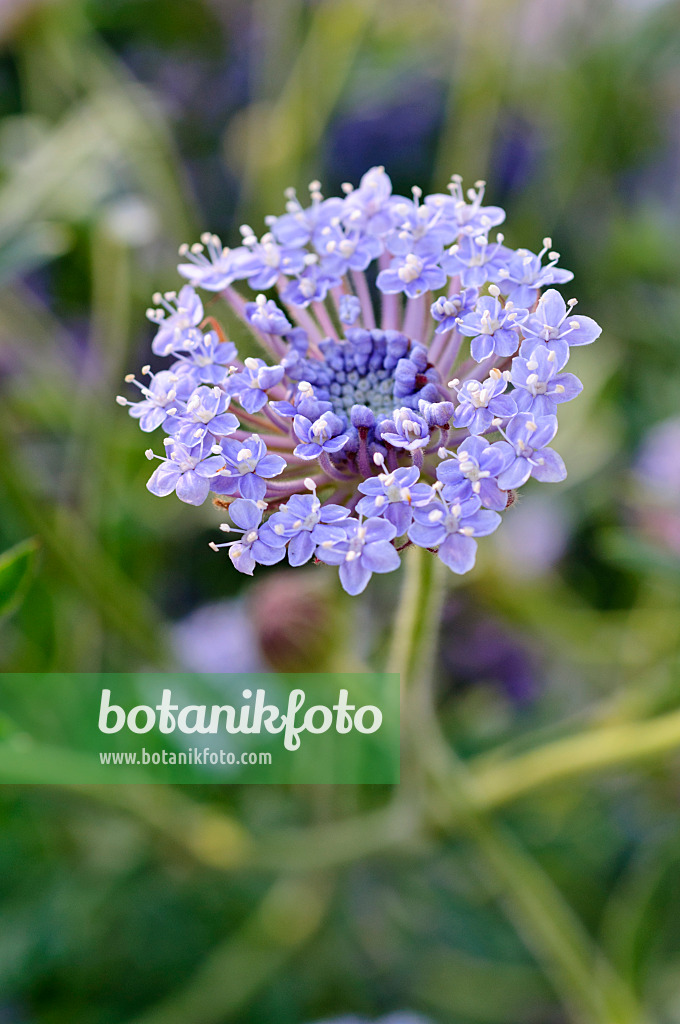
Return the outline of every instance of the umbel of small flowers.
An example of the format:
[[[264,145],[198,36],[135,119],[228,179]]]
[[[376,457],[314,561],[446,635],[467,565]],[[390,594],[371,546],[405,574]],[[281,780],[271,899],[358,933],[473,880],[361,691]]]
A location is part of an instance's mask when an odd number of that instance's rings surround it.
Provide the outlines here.
[[[181,291],[156,295],[147,316],[157,327],[151,350],[171,363],[155,372],[144,366],[141,383],[131,375],[125,380],[139,389],[139,401],[118,397],[146,433],[164,429],[163,456],[147,450],[147,458],[160,460],[147,485],[150,492],[200,506],[209,496],[230,515],[222,530],[235,537],[211,547],[226,550],[237,570],[251,575],[257,564],[322,562],[338,566],[343,587],[352,595],[364,590],[373,573],[388,573],[399,567],[401,550],[413,544],[428,549],[455,573],[467,573],[475,563],[477,539],[496,530],[515,490],[532,477],[542,482],[561,481],[567,473],[562,459],[550,445],[556,433],[558,407],[581,393],[581,381],[565,370],[571,347],[592,343],[602,331],[552,286],[571,281],[548,237],[538,252],[507,247],[497,229],[506,216],[501,208],[484,205],[484,182],[464,192],[459,176],[453,176],[446,193],[425,195],[415,186],[410,197],[395,195],[384,167],[374,167],[339,197],[323,198],[318,181],[311,184],[307,203],[288,190],[285,213],[267,218],[264,235],[243,225],[241,244],[227,249],[214,234],[180,250]],[[217,293],[250,332],[262,355],[242,358],[218,321],[214,297],[207,317],[201,293]]]

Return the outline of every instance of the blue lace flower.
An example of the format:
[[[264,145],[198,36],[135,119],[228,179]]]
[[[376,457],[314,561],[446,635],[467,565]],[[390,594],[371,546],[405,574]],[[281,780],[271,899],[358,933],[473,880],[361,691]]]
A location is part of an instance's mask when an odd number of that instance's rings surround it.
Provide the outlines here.
[[[498,449],[505,457],[505,467],[498,477],[499,487],[506,490],[520,487],[532,476],[542,482],[557,482],[566,478],[566,469],[560,455],[547,446],[557,433],[557,418],[551,415],[534,417],[529,413],[518,413],[508,424],[505,434],[507,440],[497,442]]]
[[[362,592],[366,587],[373,573],[388,573],[399,567],[400,561],[399,554],[391,542],[396,535],[396,527],[386,519],[370,518],[364,521],[353,519],[346,519],[341,522],[345,537],[340,541],[327,541],[322,543],[317,550],[318,559],[331,565],[338,565],[341,582],[347,593],[354,596]]]
[[[225,383],[225,387],[228,394],[237,397],[246,412],[255,413],[262,409],[267,403],[269,398],[268,391],[282,380],[285,369],[281,366],[268,366],[262,359],[251,357],[245,359],[243,370],[228,378]]]
[[[557,406],[577,397],[583,389],[582,383],[574,374],[557,372],[562,368],[556,357],[556,353],[545,345],[537,344],[527,358],[520,355],[512,360],[511,380],[515,390],[513,394],[518,411],[530,413],[535,416],[557,415]]]
[[[331,504],[322,505],[315,492],[313,482],[309,481],[314,493],[306,495],[295,494],[270,517],[266,525],[266,538],[272,532],[271,546],[278,544],[287,545],[288,558],[290,566],[299,566],[309,561],[319,545],[341,543],[345,540],[345,531],[337,525],[349,517],[349,510],[343,506]]]
[[[474,310],[479,295],[478,288],[465,288],[461,293],[449,296],[440,296],[431,307],[431,314],[437,323],[435,334],[443,333],[457,328],[458,321]]]
[[[460,333],[472,338],[470,351],[473,359],[479,362],[488,358],[493,354],[504,357],[512,356],[518,349],[520,342],[519,328],[528,314],[527,310],[515,308],[513,303],[509,301],[503,306],[499,300],[500,288],[492,284],[489,289],[490,294],[479,299],[473,312],[467,314],[457,321]]]
[[[147,484],[148,491],[157,496],[163,497],[175,492],[180,500],[188,504],[197,505],[203,504],[211,490],[211,483],[225,464],[225,458],[212,446],[210,438],[206,438],[198,445],[192,448],[168,438],[165,442],[166,450],[165,458],[160,457],[161,465],[157,467]],[[146,454],[149,459],[156,457],[150,448]]]
[[[540,289],[550,284],[565,283],[573,279],[573,273],[556,266],[560,254],[550,251],[553,241],[547,237],[540,252],[536,255],[525,249],[520,249],[510,255],[505,264],[498,270],[497,282],[501,287],[504,295],[518,307],[532,308],[538,297]],[[549,262],[544,266],[543,259],[547,253]]]
[[[192,447],[200,443],[207,436],[213,439],[229,435],[235,432],[240,427],[239,420],[231,413],[227,412],[231,399],[220,388],[201,385],[195,389],[184,406],[183,411],[165,419],[165,428],[179,443]]]
[[[406,533],[412,521],[414,504],[431,501],[432,489],[428,484],[419,483],[420,471],[416,466],[399,468],[391,473],[383,472],[362,482],[357,489],[366,497],[361,498],[357,505],[357,511],[362,515],[368,517],[383,517],[396,527],[396,536],[401,537]]]
[[[222,441],[221,450],[224,457],[224,465],[212,486],[214,492],[220,494],[238,494],[245,498],[257,501],[265,497],[268,481],[282,473],[286,466],[286,461],[281,456],[267,453],[266,446],[257,434],[252,434],[247,441],[242,442],[228,438]]]
[[[185,285],[177,296],[174,292],[167,292],[164,296],[159,293],[154,295],[153,300],[160,308],[151,308],[147,310],[147,318],[158,324],[158,330],[152,343],[152,350],[157,355],[166,356],[201,340],[202,335],[198,328],[204,317],[203,304],[192,286]]]
[[[463,574],[471,570],[475,564],[477,545],[475,538],[493,533],[501,523],[501,517],[496,512],[480,508],[480,499],[474,496],[463,500],[455,499],[449,504],[440,493],[432,503],[414,510],[414,522],[408,532],[409,539],[417,546],[436,550],[437,555],[455,574]]]
[[[267,524],[261,527],[263,511],[256,501],[240,498],[230,504],[229,515],[238,530],[229,524],[220,525],[223,532],[238,532],[242,534],[238,540],[218,544],[211,542],[210,547],[217,552],[220,548],[228,549],[229,556],[233,564],[239,571],[252,576],[256,564],[274,565],[285,557],[285,547],[277,543],[272,545],[267,542],[271,535],[267,528]]]
[[[239,245],[227,249],[216,235],[205,234],[196,245],[181,247],[179,273],[187,282],[180,292],[154,296],[152,350],[171,364],[154,375],[145,367],[146,383],[125,378],[142,392],[139,402],[118,397],[145,432],[164,429],[166,453],[147,486],[160,497],[175,491],[182,501],[199,506],[212,492],[216,506],[229,508],[227,531],[241,531],[240,538],[223,542],[236,569],[251,575],[256,564],[324,562],[338,567],[343,588],[360,594],[373,574],[395,571],[403,548],[413,544],[432,549],[455,573],[468,571],[474,563],[477,539],[494,530],[512,499],[512,491],[532,477],[545,482],[564,479],[565,465],[550,445],[557,428],[556,411],[580,393],[581,381],[564,370],[571,346],[588,345],[601,331],[591,318],[577,314],[552,285],[571,280],[571,273],[558,267],[550,238],[539,253],[506,247],[502,234],[491,237],[506,216],[501,208],[484,205],[484,182],[465,191],[457,175],[443,193],[396,195],[384,167],[367,170],[357,188],[345,183],[341,196],[324,197],[319,182],[310,183],[308,201],[288,189],[283,213],[266,217],[262,236],[243,224]],[[261,357],[242,357],[220,323],[221,300],[261,348]],[[196,289],[217,293],[208,318]]]
[[[170,371],[162,371],[154,375],[148,370],[150,381],[149,385],[142,384],[131,374],[126,377],[126,383],[132,383],[139,388],[143,397],[139,402],[131,402],[123,396],[117,396],[117,401],[121,406],[128,407],[130,415],[134,418],[139,420],[141,430],[145,432],[152,432],[161,425],[176,412],[178,396],[178,378],[176,374]]]
[[[473,435],[485,434],[497,420],[501,422],[510,418],[518,411],[514,391],[512,396],[504,394],[508,385],[508,378],[495,368],[483,383],[475,379],[465,381],[459,388],[457,379],[451,382],[456,390],[459,404],[453,415],[453,425],[457,428],[465,428]]]

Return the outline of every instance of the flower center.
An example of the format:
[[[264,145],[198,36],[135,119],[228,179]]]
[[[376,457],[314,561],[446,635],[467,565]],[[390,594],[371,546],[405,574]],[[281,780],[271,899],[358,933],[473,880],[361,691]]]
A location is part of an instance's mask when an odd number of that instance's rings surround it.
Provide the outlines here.
[[[238,454],[237,458],[238,466],[238,471],[241,476],[255,471],[258,461],[250,449],[242,449]]]
[[[405,263],[398,271],[399,278],[405,283],[410,283],[416,280],[420,277],[423,270],[424,264],[421,258],[414,254],[410,254],[406,256]]]
[[[406,406],[417,409],[417,402],[423,387],[439,380],[439,375],[414,353],[415,343],[398,331],[349,330],[346,338],[336,341],[321,342],[322,358],[303,358],[295,366],[295,378],[309,383],[316,399],[331,402],[333,412],[349,423],[352,407],[356,405],[369,407],[377,423],[392,419],[395,408]],[[422,396],[429,400],[437,400],[436,394],[431,394],[426,390]],[[318,431],[323,430],[323,424],[319,424]]]

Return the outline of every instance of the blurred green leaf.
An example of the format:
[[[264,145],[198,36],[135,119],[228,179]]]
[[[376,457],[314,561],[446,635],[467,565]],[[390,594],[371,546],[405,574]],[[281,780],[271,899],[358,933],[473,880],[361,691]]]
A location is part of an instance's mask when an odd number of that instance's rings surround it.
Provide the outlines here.
[[[677,583],[680,579],[680,557],[669,550],[621,529],[611,528],[601,532],[599,540],[602,552],[607,559],[627,569],[644,574],[654,572]]]
[[[438,950],[427,955],[422,977],[416,984],[415,990],[423,1002],[440,1011],[465,1016],[485,1024],[505,1024],[512,1020],[532,1021],[544,1019],[545,1011],[550,1002],[550,989],[537,968],[528,964],[489,961],[474,957],[460,950]]]
[[[39,543],[34,539],[29,539],[12,547],[0,557],[0,618],[9,614],[20,604],[33,576],[35,569],[35,561]]]

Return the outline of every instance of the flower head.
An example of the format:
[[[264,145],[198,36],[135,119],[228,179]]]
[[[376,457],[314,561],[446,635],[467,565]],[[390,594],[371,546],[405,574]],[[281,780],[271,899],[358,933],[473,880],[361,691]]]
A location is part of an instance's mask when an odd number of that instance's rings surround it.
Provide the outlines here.
[[[308,201],[288,189],[283,213],[266,218],[264,234],[242,225],[240,243],[230,250],[213,234],[181,249],[180,275],[188,282],[179,292],[154,296],[152,350],[171,364],[154,375],[145,367],[146,383],[125,378],[142,392],[139,402],[118,397],[146,432],[164,428],[166,452],[147,485],[159,497],[175,491],[182,501],[199,505],[212,493],[232,520],[221,527],[239,538],[223,542],[236,569],[250,575],[257,564],[322,562],[338,567],[344,589],[359,594],[373,575],[398,568],[401,549],[413,544],[429,549],[457,574],[473,566],[478,538],[497,529],[511,492],[529,479],[561,481],[567,470],[550,444],[557,429],[556,410],[581,392],[581,381],[564,370],[571,346],[594,342],[601,330],[589,317],[578,315],[553,286],[573,276],[560,268],[549,238],[539,253],[505,247],[503,235],[493,233],[506,216],[500,208],[484,205],[484,182],[464,192],[460,178],[453,176],[447,192],[424,196],[416,186],[408,197],[395,195],[384,167],[374,167],[339,197],[324,197],[319,182],[310,183]],[[241,357],[221,326],[216,302],[208,319],[196,288],[218,293],[263,349],[260,356]]]

